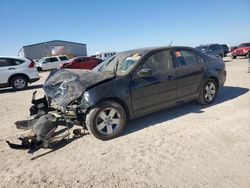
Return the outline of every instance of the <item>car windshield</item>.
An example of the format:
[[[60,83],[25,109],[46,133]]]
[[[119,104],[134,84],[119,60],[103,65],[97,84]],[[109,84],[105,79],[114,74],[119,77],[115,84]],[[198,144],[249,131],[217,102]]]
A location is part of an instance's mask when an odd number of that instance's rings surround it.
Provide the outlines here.
[[[120,76],[127,74],[137,63],[141,58],[141,55],[137,53],[120,53],[109,58],[93,69],[93,71],[104,72],[111,72],[115,73]]]
[[[209,46],[199,46],[195,48],[199,50],[202,51],[207,51]]]
[[[240,44],[239,47],[250,47],[250,43],[243,43],[245,44]]]
[[[43,63],[45,58],[41,58],[38,62],[39,63]]]

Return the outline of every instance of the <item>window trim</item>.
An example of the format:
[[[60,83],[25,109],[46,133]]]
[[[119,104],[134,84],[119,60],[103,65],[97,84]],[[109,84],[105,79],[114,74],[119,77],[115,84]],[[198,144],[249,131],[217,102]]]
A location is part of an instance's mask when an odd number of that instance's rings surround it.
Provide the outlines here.
[[[170,54],[172,61],[172,68],[167,70],[158,71],[156,72],[152,72],[152,75],[156,75],[164,73],[173,71],[176,68],[175,61],[172,51],[172,49],[170,48],[168,49],[164,49],[156,50],[152,51],[145,56],[142,60],[138,67],[136,67],[135,71],[133,73],[133,78],[138,77],[137,74],[141,69],[142,71],[142,66],[145,64],[148,59],[149,58],[155,54],[158,53],[166,51],[169,51],[170,53]]]
[[[200,64],[198,61],[197,54],[193,49],[180,47],[181,48],[175,48],[171,49],[173,50],[173,55],[175,60],[176,68],[178,68],[192,66]],[[191,64],[181,65],[179,64],[176,56],[174,52],[178,50],[189,51],[191,51],[193,53],[196,59],[196,63]]]

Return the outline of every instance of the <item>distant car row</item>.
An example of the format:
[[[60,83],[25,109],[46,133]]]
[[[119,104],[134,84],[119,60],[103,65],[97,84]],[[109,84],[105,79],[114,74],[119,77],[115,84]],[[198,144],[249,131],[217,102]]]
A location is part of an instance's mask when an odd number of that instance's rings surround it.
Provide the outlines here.
[[[28,85],[28,84],[39,80],[39,76],[38,71],[54,69],[58,68],[81,69],[87,69],[91,70],[95,67],[99,65],[102,61],[110,58],[116,54],[115,52],[106,52],[100,53],[90,57],[77,57],[70,59],[65,55],[56,56],[44,57],[39,60],[34,61],[27,58],[21,57],[0,57],[0,87],[12,87],[17,90],[25,89]],[[231,52],[231,55],[233,59],[237,58],[239,56],[245,56],[246,58],[250,58],[250,43],[243,43],[238,46],[230,49],[227,45],[223,44],[215,44],[201,45],[195,48],[209,55],[220,57],[222,58]]]
[[[195,48],[209,55],[211,55],[223,58],[224,57],[229,53],[229,47],[225,44],[219,45],[221,44],[210,44],[206,45],[201,45]]]
[[[97,54],[90,57],[77,57],[70,59],[66,56],[65,55],[57,56],[44,57],[39,60],[36,59],[36,64],[38,71],[51,70],[51,69],[62,68],[81,69],[87,69],[91,70],[92,69],[103,61],[115,55],[117,53],[113,52],[103,52],[101,53],[97,53]]]
[[[222,58],[223,57],[227,56],[227,54],[231,52],[231,55],[233,59],[237,58],[237,56],[245,56],[246,58],[250,58],[250,43],[243,43],[238,46],[235,46],[231,47],[231,49],[225,44],[215,44],[201,45],[195,48],[209,55],[220,57]]]

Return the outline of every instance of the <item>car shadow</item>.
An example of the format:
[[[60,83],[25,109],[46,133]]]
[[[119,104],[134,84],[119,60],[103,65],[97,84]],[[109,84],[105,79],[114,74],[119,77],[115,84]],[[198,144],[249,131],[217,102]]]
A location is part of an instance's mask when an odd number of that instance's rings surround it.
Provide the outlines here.
[[[183,115],[185,115],[191,113],[204,113],[203,109],[220,104],[227,101],[232,100],[248,92],[250,90],[247,88],[229,86],[225,86],[220,89],[220,90],[216,98],[212,104],[208,105],[200,105],[195,102],[192,102],[177,106],[167,109],[152,113],[152,114],[141,117],[130,121],[126,124],[125,129],[122,135],[120,136],[124,136],[129,134],[143,129],[148,127],[153,126],[166,121],[177,118]]]
[[[0,94],[7,93],[13,93],[21,91],[31,90],[34,89],[38,89],[42,88],[43,84],[38,84],[40,85],[34,85],[30,86],[25,89],[21,90],[16,90],[12,88],[8,88],[0,89]]]

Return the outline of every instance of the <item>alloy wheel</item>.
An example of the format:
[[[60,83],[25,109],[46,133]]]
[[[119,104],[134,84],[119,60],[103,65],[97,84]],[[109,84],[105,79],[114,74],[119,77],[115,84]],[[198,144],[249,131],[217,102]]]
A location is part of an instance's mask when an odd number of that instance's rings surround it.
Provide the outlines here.
[[[104,135],[110,135],[114,133],[118,130],[121,125],[122,120],[121,119],[121,115],[119,111],[114,108],[107,108],[103,110],[98,114],[96,121],[96,127],[99,132]]]
[[[205,94],[204,96],[206,101],[209,102],[213,101],[214,98],[216,93],[216,87],[214,83],[212,82],[208,82],[205,87]]]
[[[26,84],[25,80],[24,80],[20,78],[19,78],[14,81],[14,85],[17,89],[21,89],[25,88]]]

